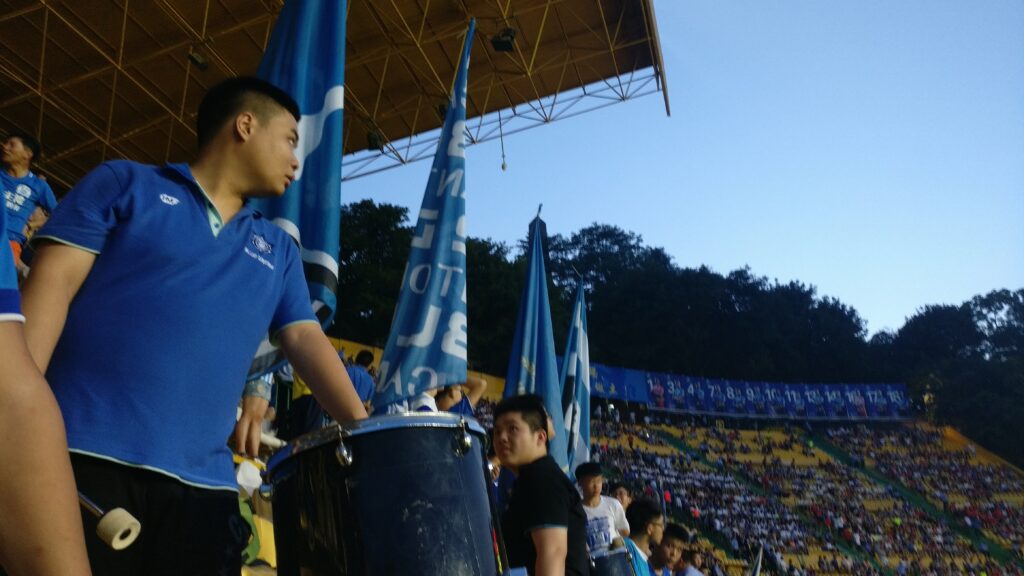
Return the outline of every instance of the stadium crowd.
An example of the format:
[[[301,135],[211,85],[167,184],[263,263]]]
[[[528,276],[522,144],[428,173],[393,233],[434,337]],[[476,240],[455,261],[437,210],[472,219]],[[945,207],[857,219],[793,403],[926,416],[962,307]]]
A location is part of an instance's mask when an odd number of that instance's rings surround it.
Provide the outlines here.
[[[922,426],[903,426],[897,429],[877,429],[859,426],[830,428],[827,432],[830,440],[865,464],[927,498],[960,520],[967,528],[981,532],[1020,555],[1024,541],[1024,515],[1021,511],[1021,504],[1024,499],[1024,475],[1003,463],[982,460],[972,444],[958,447],[944,445],[941,430]]]
[[[671,516],[684,519],[687,525],[715,538],[730,555],[750,559],[761,545],[779,573],[802,574],[877,574],[883,569],[899,575],[916,574],[932,576],[1021,574],[1019,566],[998,563],[985,545],[963,536],[951,526],[902,497],[896,487],[878,482],[816,448],[812,438],[787,425],[768,431],[727,429],[673,416],[641,415],[642,425],[595,419],[592,426],[594,456],[607,466],[619,470],[623,481],[638,492],[661,497]],[[911,440],[898,440],[899,433],[863,428],[862,438],[876,438],[879,443],[899,442],[917,457],[905,459],[900,468],[925,479],[929,470],[943,469],[949,474],[954,466],[971,466],[970,477],[979,479],[981,487],[950,483],[937,484],[954,496],[948,509],[962,518],[965,525],[998,537],[1018,554],[1015,537],[1021,517],[1019,504],[998,500],[980,504],[970,500],[970,495],[1017,490],[1019,479],[1013,470],[995,465],[974,465],[962,455],[935,445],[935,434],[919,430]],[[664,439],[673,434],[688,445],[686,452],[669,448]],[[832,429],[828,436],[841,446],[840,436],[852,437],[847,429]],[[861,453],[850,445],[849,452],[856,462]],[[912,470],[913,462],[922,462],[924,470]],[[650,423],[663,423],[661,435]],[[896,467],[897,456],[885,460]],[[920,457],[914,452],[919,445],[923,448]]]

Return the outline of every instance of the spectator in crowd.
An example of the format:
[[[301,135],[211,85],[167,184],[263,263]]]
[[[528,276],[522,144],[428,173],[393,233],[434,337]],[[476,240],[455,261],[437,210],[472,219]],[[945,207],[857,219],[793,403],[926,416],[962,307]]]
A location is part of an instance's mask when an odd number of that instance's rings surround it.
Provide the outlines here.
[[[516,479],[502,518],[502,526],[510,567],[525,567],[531,576],[571,575],[578,576],[590,574],[586,543],[586,518],[579,496],[574,487],[548,452],[549,424],[542,398],[535,394],[505,398],[494,410],[494,441],[496,453],[503,467],[509,469]]]
[[[290,384],[291,396],[287,409],[281,414],[278,434],[281,439],[291,441],[300,436],[320,429],[327,425],[329,417],[301,376],[296,373],[289,363],[277,371],[280,378]],[[258,410],[264,406],[269,407],[270,396],[263,393],[266,389],[251,380],[246,386],[243,395],[243,415],[240,423],[250,419],[246,417],[252,415],[251,419],[260,420],[266,416]],[[338,356],[344,365],[344,352],[338,351]]]
[[[631,553],[635,571],[638,576],[649,576],[651,573],[648,562],[654,548],[660,544],[665,526],[665,518],[659,505],[653,501],[645,498],[641,498],[634,501],[626,511],[626,517],[631,529],[630,536],[625,538],[626,547]]]
[[[40,145],[36,139],[24,132],[13,132],[4,140],[2,148],[0,179],[4,194],[6,217],[7,236],[16,267],[22,267],[21,257],[22,249],[26,239],[25,231],[29,220],[39,207],[48,214],[56,208],[57,201],[49,185],[31,170],[33,161],[40,157]],[[34,224],[38,225],[40,217],[37,216]]]
[[[374,356],[372,351],[363,349],[355,357],[355,361],[347,366],[347,372],[360,399],[363,403],[365,408],[369,411],[371,402],[375,391],[375,386],[373,377],[369,372],[374,360]]]
[[[577,483],[579,484],[583,500],[583,506],[587,516],[587,541],[591,553],[598,553],[623,546],[622,539],[630,534],[630,528],[624,511],[617,499],[602,495],[604,478],[601,466],[595,462],[588,462],[579,465],[575,471]]]
[[[684,567],[682,572],[682,576],[705,576],[701,569],[704,565],[702,552],[698,549],[691,549],[685,551],[682,556],[684,563]]]
[[[440,389],[435,399],[439,410],[450,412],[466,416],[474,416],[476,406],[481,399],[487,387],[487,383],[485,379],[469,375],[465,384],[446,387]]]
[[[297,246],[287,234],[245,204],[250,197],[282,195],[296,174],[299,109],[286,92],[256,78],[231,78],[212,88],[201,102],[197,116],[198,155],[191,165],[147,166],[125,161],[105,162],[77,184],[32,241],[37,254],[24,289],[27,344],[37,364],[45,370],[64,417],[78,487],[99,502],[126,507],[145,526],[129,555],[106,548],[86,525],[86,543],[93,568],[98,573],[238,573],[247,530],[240,516],[230,452],[226,442],[242,381],[260,342],[269,332],[330,414],[341,421],[363,418],[366,414],[335,350],[322,331],[311,306]],[[237,430],[254,430],[243,422]]]
[[[4,468],[0,480],[0,572],[52,576],[89,574],[82,524],[60,411],[51,391],[33,361],[25,342],[14,261],[9,244],[5,243],[0,246],[0,398],[0,435],[4,440],[0,453]],[[5,231],[6,214],[0,211],[0,235]]]
[[[632,501],[632,497],[629,488],[626,484],[620,482],[612,485],[610,492],[613,497],[620,502],[621,505],[624,510],[628,508]]]
[[[673,576],[673,567],[680,561],[684,547],[689,539],[686,529],[679,524],[669,523],[664,529],[660,543],[652,549],[652,553],[648,561],[652,576]]]

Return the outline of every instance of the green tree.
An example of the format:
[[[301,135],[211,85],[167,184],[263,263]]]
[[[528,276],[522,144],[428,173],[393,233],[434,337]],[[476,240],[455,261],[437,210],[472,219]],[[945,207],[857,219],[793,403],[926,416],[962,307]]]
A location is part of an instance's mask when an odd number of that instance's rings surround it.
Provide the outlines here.
[[[388,204],[377,204],[370,199],[343,206],[340,232],[338,306],[335,322],[327,332],[332,336],[343,337],[372,345],[383,346],[387,339],[410,248],[412,229],[408,224],[408,209]]]

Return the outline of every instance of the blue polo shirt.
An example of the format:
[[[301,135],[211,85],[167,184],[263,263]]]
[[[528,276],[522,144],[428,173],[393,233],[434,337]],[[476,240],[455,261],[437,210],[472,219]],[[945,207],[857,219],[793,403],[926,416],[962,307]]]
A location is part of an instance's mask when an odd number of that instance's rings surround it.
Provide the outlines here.
[[[30,171],[24,178],[16,178],[10,175],[4,170],[0,168],[0,185],[2,185],[7,216],[7,238],[22,243],[26,240],[23,232],[25,225],[38,205],[51,214],[57,205],[54,194],[48,184]]]
[[[191,485],[236,490],[230,451],[226,446],[250,363],[262,338],[294,323],[315,322],[297,246],[283,231],[246,206],[215,235],[211,229],[205,196],[186,165],[150,166],[115,160],[95,168],[68,195],[31,242],[50,239],[98,254],[93,267],[71,304],[66,323],[46,374],[64,415],[70,450],[162,472]]]
[[[9,242],[0,242],[0,280],[0,322],[7,321],[24,321],[20,308],[20,300],[17,283],[17,275]],[[5,211],[0,213],[0,234],[4,234],[6,218]]]
[[[365,403],[371,399],[375,390],[375,385],[372,377],[364,367],[358,364],[354,364],[347,367],[348,374],[361,401]]]

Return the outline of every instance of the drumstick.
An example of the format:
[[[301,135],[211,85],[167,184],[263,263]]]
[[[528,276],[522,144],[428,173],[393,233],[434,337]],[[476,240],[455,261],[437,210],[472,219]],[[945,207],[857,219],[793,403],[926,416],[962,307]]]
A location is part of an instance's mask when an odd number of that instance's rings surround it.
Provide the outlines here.
[[[97,536],[106,544],[115,550],[121,550],[131,545],[138,536],[141,530],[141,523],[133,516],[122,508],[115,508],[106,512],[85,495],[79,491],[78,496],[81,507],[99,520],[96,530]]]

